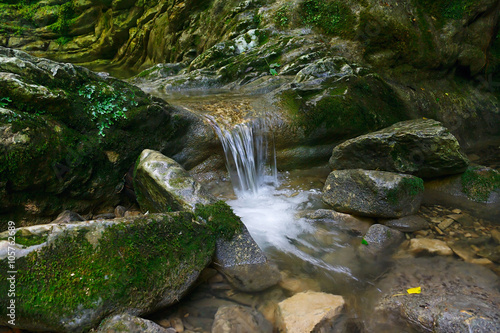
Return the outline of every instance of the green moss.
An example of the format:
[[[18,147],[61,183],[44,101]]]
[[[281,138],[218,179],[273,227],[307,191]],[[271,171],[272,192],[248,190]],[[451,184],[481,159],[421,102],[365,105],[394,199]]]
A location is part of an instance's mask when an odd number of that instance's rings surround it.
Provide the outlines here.
[[[470,167],[461,175],[462,189],[469,199],[479,202],[487,202],[492,192],[500,189],[500,172],[495,170],[478,167]]]
[[[193,215],[188,213],[178,213],[165,216],[154,215],[138,219],[129,223],[125,222],[112,225],[104,229],[97,248],[86,239],[91,237],[87,230],[69,232],[61,236],[52,244],[17,260],[17,282],[20,287],[16,289],[16,315],[21,318],[28,318],[50,325],[63,325],[53,319],[67,316],[73,316],[83,309],[92,309],[101,308],[100,316],[105,316],[109,310],[120,311],[120,307],[125,308],[142,307],[144,301],[156,299],[169,289],[175,289],[181,286],[194,269],[202,269],[214,252],[216,236],[205,224],[193,222]],[[6,281],[7,263],[4,259],[0,264],[2,281]],[[110,299],[120,305],[111,309],[109,303]],[[7,306],[8,299],[4,296],[0,301],[3,306]],[[1,284],[2,292],[6,295],[7,282]]]
[[[220,235],[229,240],[233,237],[235,233],[241,230],[242,224],[240,219],[224,201],[219,201],[211,205],[197,205],[196,207],[195,214],[204,221],[206,222],[212,232],[216,235]]]
[[[430,15],[436,19],[442,25],[445,20],[451,19],[456,20],[461,19],[470,14],[475,5],[477,5],[477,2],[473,0],[457,0],[453,1],[445,0],[414,0],[417,6],[423,9]]]
[[[397,188],[386,191],[386,197],[389,203],[397,205],[401,196],[414,197],[423,193],[424,189],[424,183],[422,179],[417,177],[413,177],[409,178],[403,178],[399,187]]]
[[[23,232],[18,231],[15,236],[15,240],[17,244],[18,244],[29,247],[29,246],[38,245],[46,242],[47,240],[47,236],[37,235],[32,235],[34,234],[28,235],[21,233]]]
[[[311,25],[317,27],[327,34],[347,37],[352,36],[356,19],[348,4],[339,1],[307,0],[302,3],[300,8],[303,18],[303,22],[307,25]]]
[[[291,19],[292,9],[292,5],[290,4],[284,4],[277,10],[274,16],[274,20],[277,26],[282,27],[280,28],[285,28],[289,26]]]

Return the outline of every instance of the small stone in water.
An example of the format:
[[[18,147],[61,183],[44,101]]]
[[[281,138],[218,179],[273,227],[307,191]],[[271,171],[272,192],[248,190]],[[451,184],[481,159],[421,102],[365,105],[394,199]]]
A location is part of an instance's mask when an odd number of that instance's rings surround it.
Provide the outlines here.
[[[443,230],[447,229],[450,225],[454,223],[454,220],[452,219],[447,219],[445,220],[438,225],[439,229]]]
[[[455,209],[451,211],[455,214],[461,214],[462,211],[459,209]]]

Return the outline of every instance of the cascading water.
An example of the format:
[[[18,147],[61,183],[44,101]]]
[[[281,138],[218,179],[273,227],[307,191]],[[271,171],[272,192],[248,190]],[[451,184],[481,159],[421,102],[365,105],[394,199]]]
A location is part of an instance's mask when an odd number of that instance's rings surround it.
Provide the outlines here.
[[[217,123],[213,117],[207,116],[215,130],[223,146],[226,159],[226,164],[236,194],[239,197],[249,194],[257,195],[260,188],[266,184],[270,184],[274,186],[278,185],[275,153],[273,139],[265,119],[258,118],[235,125],[229,129],[226,128]]]

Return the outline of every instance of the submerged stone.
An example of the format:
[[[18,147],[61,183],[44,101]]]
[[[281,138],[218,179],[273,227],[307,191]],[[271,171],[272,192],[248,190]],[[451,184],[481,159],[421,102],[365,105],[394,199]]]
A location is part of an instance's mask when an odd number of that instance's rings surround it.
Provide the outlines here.
[[[223,306],[218,309],[215,315],[214,321],[212,326],[211,333],[231,333],[235,332],[242,333],[255,333],[253,332],[269,333],[273,332],[273,328],[270,322],[264,318],[262,314],[256,310],[249,307],[238,305],[232,306]]]
[[[379,222],[386,226],[390,227],[390,228],[398,230],[402,232],[413,232],[429,228],[429,223],[423,218],[419,216],[415,215],[411,215],[407,216],[398,219],[384,220]]]
[[[488,269],[475,264],[466,263],[457,259],[442,257],[405,259],[401,261],[377,283],[374,290],[366,294],[366,299],[371,299],[371,293],[375,298],[374,303],[366,306],[374,311],[367,314],[366,331],[378,331],[386,325],[387,321],[396,319],[402,328],[406,325],[419,332],[456,333],[481,332],[500,332],[500,294],[498,288],[500,282],[498,276]],[[421,294],[408,294],[406,289],[421,287]]]
[[[391,250],[393,250],[403,242],[404,238],[403,233],[399,231],[380,224],[375,224],[371,226],[366,234],[363,238],[363,242],[358,248],[358,254],[365,260],[370,261],[378,259],[384,259],[383,257],[389,255]]]
[[[335,210],[346,213],[364,216],[390,218],[398,218],[403,216],[415,214],[419,209],[422,198],[424,188],[422,179],[413,176],[388,172],[356,169],[357,170],[343,170],[333,171],[327,178],[323,191],[323,201],[332,206]]]
[[[463,153],[457,140],[441,123],[430,119],[420,119],[400,122],[382,130],[364,135],[348,140],[334,148],[329,162],[332,169],[353,169],[358,168],[370,170],[378,170],[412,174],[424,178],[435,177],[464,172],[468,165],[468,159]]]

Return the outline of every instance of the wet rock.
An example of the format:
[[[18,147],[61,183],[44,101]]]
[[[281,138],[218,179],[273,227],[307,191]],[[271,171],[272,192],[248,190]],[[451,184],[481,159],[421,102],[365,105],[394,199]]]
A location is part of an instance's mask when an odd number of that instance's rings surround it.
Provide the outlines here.
[[[307,332],[338,331],[343,331],[344,326],[342,321],[338,321],[340,315],[344,307],[345,302],[342,296],[338,296],[325,293],[315,292],[307,292],[297,294],[283,301],[278,304],[277,315],[276,321],[280,332],[295,333]]]
[[[371,218],[355,216],[350,214],[341,213],[333,210],[325,209],[321,209],[313,211],[306,211],[300,216],[305,218],[328,223],[333,223],[337,227],[344,229],[349,230],[361,235],[366,233],[368,229],[375,221]]]
[[[61,223],[68,223],[78,221],[84,221],[84,218],[77,213],[67,210],[59,214],[56,219],[51,222],[52,223],[60,224]]]
[[[471,211],[477,216],[496,221],[500,220],[500,172],[494,169],[481,166],[471,166],[461,175],[432,180],[425,183],[424,203],[432,203],[452,206]]]
[[[233,239],[229,240],[219,239],[217,243],[216,253],[214,258],[215,268],[221,272],[235,288],[242,291],[251,292],[260,291],[277,284],[281,278],[280,272],[274,264],[269,261],[263,252],[250,235],[247,229],[243,225],[241,233],[235,235]]]
[[[124,217],[126,212],[127,212],[127,208],[119,205],[115,207],[114,214],[117,217]]]
[[[83,332],[97,326],[105,316],[124,313],[142,315],[177,302],[196,280],[200,273],[210,262],[215,252],[216,239],[223,236],[216,233],[213,225],[203,223],[190,212],[165,214],[151,214],[134,218],[120,218],[112,220],[97,220],[74,223],[41,225],[15,229],[18,234],[15,245],[9,244],[7,238],[9,231],[0,234],[0,290],[7,292],[8,247],[15,249],[17,274],[16,278],[23,282],[23,287],[16,290],[16,327],[28,330],[44,330],[56,332]],[[6,325],[9,319],[4,313],[0,318],[0,325]],[[1,305],[7,307],[8,298],[1,298]]]
[[[136,192],[138,203],[144,211],[157,212],[162,212],[182,210],[194,211],[196,204],[208,204],[215,203],[216,199],[204,188],[189,175],[177,162],[172,159],[167,157],[156,151],[146,149],[141,153],[134,171],[134,188]]]
[[[106,214],[101,214],[94,216],[95,221],[96,220],[103,219],[113,219],[115,218],[115,214],[113,213],[104,213]]]
[[[272,333],[273,329],[271,324],[267,321],[261,313],[249,307],[236,305],[232,306],[226,306],[220,307],[215,315],[214,322],[212,326],[211,333],[230,333],[234,332],[249,333],[257,332],[268,333]]]
[[[289,277],[289,275],[282,271],[282,278],[280,282],[279,281],[279,286],[287,291],[293,295],[302,292],[311,291],[320,292],[321,288],[317,280],[309,278],[299,278]]]
[[[397,218],[414,214],[418,211],[422,199],[423,191],[423,181],[419,178],[413,176],[380,171],[376,171],[356,169],[354,170],[337,170],[330,173],[323,189],[323,200],[330,205],[337,211],[365,216],[389,218]]]
[[[419,258],[402,260],[375,286],[374,295],[378,295],[375,304],[369,306],[374,309],[372,313],[368,314],[367,331],[378,331],[377,327],[383,327],[389,318],[401,320],[401,326],[408,325],[417,331],[431,331],[440,333],[471,332],[496,332],[500,330],[500,294],[498,288],[500,281],[498,277],[491,271],[478,265],[470,264],[456,259],[441,257]],[[421,294],[407,294],[406,289],[421,286]]]
[[[496,229],[492,229],[491,232],[492,239],[498,244],[500,244],[500,231]]]
[[[404,238],[404,234],[399,231],[380,224],[375,224],[371,226],[366,234],[363,238],[364,242],[359,246],[358,251],[359,255],[364,259],[370,261],[378,259],[382,259],[403,242]]]
[[[415,215],[409,215],[411,216],[406,216],[398,219],[386,220],[379,221],[380,223],[393,229],[398,230],[402,232],[413,232],[429,228],[429,223],[423,218],[419,216]]]
[[[329,164],[334,169],[357,169],[378,170],[412,174],[424,178],[455,174],[465,171],[468,165],[468,159],[462,152],[459,144],[455,137],[439,122],[429,119],[424,120],[413,120],[400,122],[382,130],[364,135],[348,140],[334,148]]]
[[[452,250],[443,240],[433,239],[421,238],[417,239],[410,239],[410,244],[409,251],[417,255],[426,254],[448,256],[453,254]]]
[[[133,332],[156,333],[175,333],[175,329],[174,331],[164,328],[149,320],[144,319],[127,314],[121,314],[117,315],[111,316],[102,321],[97,330],[96,333],[126,333]]]

